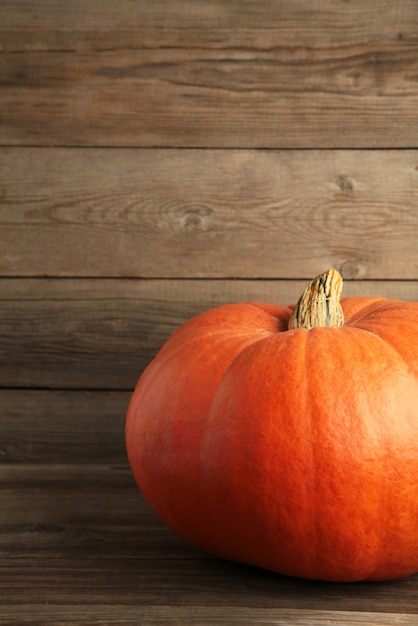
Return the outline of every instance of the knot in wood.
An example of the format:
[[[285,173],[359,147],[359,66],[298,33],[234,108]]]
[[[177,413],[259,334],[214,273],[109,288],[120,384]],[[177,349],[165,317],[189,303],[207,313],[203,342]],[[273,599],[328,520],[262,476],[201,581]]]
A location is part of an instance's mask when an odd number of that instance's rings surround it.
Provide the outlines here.
[[[202,217],[196,212],[189,212],[184,218],[183,223],[184,229],[190,231],[194,230],[198,230],[202,228],[203,222]]]

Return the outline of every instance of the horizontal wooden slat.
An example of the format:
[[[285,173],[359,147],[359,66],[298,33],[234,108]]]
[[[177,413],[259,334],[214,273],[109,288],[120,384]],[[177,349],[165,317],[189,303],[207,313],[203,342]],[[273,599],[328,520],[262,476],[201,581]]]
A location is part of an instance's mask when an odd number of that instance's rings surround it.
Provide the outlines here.
[[[308,278],[331,266],[338,267],[346,278],[418,279],[416,236],[418,230],[418,154],[417,150],[397,151],[286,151],[210,150],[4,149],[0,149],[0,170],[3,174],[0,190],[0,274],[4,276],[73,276],[297,278]]]
[[[183,0],[157,2],[151,9],[148,2],[90,2],[88,8],[79,0],[63,4],[57,0],[45,2],[2,2],[0,17],[3,53],[0,57],[2,96],[0,103],[0,144],[225,147],[415,147],[418,127],[417,40],[418,16],[414,2],[331,2],[327,0],[288,2],[201,2],[191,5]]]
[[[418,89],[415,77],[418,72],[418,45],[410,44],[400,49],[394,44],[382,51],[373,47],[365,50],[351,49],[338,59],[333,51],[317,53],[314,60],[306,61],[306,52],[285,54],[269,52],[155,50],[91,53],[35,53],[0,56],[0,69],[4,83],[1,107],[0,145],[53,145],[300,148],[313,147],[361,148],[366,147],[415,147],[418,127]]]
[[[8,390],[3,388],[0,392],[0,464],[23,463],[41,464],[50,463],[96,464],[105,463],[117,466],[126,464],[127,460],[124,436],[124,425],[126,412],[130,396],[129,392],[100,392]]]
[[[69,559],[77,556],[77,546],[81,557],[90,533],[91,549],[100,539],[100,533],[111,535],[117,525],[128,527],[137,532],[139,528],[152,528],[161,533],[165,528],[143,499],[135,483],[126,459],[124,464],[116,467],[109,464],[82,464],[78,462],[71,464],[1,464],[0,469],[0,483],[2,491],[2,505],[0,516],[2,556],[13,556],[30,557],[33,549],[45,551],[51,559],[66,555]],[[95,554],[109,558],[116,555],[122,557],[118,547],[109,542],[109,550],[105,555]],[[69,543],[63,541],[70,526],[81,531],[72,537],[66,537]],[[144,543],[141,553],[135,554],[145,558],[151,554]],[[11,537],[19,528],[21,532]],[[162,536],[160,549],[164,540]]]
[[[27,602],[37,605],[47,604],[91,606],[97,604],[143,606],[156,605],[175,606],[240,607],[289,608],[293,606],[311,611],[318,610],[377,611],[393,615],[393,607],[397,607],[396,613],[417,614],[416,596],[418,580],[416,576],[389,584],[367,584],[359,593],[359,588],[291,580],[259,570],[213,559],[130,559],[123,556],[119,558],[105,558],[97,559],[77,557],[72,559],[29,558],[4,558],[0,563],[2,601],[4,605],[15,606]]]
[[[305,286],[305,281],[138,280],[62,279],[2,279],[0,285],[0,387],[35,387],[132,390],[140,373],[171,333],[182,323],[197,313],[220,304],[252,300],[286,304],[295,302]],[[418,301],[418,281],[346,281],[344,295],[376,295]]]
[[[397,39],[405,41],[416,37],[417,14],[415,0],[396,2],[389,0],[370,0],[366,3],[356,2],[334,2],[330,0],[298,0],[291,2],[284,0],[260,0],[256,3],[239,0],[210,0],[191,3],[187,0],[161,0],[157,2],[120,0],[116,3],[112,0],[67,0],[65,4],[58,0],[2,0],[0,7],[0,32],[1,50],[12,52],[36,50],[75,50],[96,51],[119,48],[199,47],[222,48],[248,47],[267,50],[284,46],[294,49],[298,42],[309,49],[340,44],[345,46],[367,42]]]
[[[41,620],[43,626],[58,623],[62,626],[97,626],[97,622],[102,626],[167,626],[226,626],[255,626],[325,626],[366,626],[416,626],[416,615],[393,613],[386,615],[374,612],[334,611],[315,611],[300,609],[290,609],[241,608],[235,607],[217,608],[201,606],[193,607],[158,606],[138,607],[119,605],[110,607],[101,605],[89,606],[56,606],[42,607],[26,604],[18,607],[18,618],[16,622],[16,607],[0,607],[0,618],[8,620],[15,626],[38,626]]]

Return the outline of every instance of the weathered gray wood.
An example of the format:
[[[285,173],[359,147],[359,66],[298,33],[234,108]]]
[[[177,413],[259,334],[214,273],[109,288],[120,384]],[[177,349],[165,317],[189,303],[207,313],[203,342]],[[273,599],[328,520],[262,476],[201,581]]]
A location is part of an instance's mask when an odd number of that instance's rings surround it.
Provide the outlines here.
[[[181,626],[187,625],[202,626],[273,626],[348,626],[416,626],[416,615],[397,613],[385,614],[367,611],[362,612],[333,610],[329,611],[286,608],[279,609],[224,607],[219,608],[200,606],[193,607],[159,606],[142,607],[121,605],[107,606],[100,605],[86,606],[41,606],[24,604],[17,609],[20,621],[16,621],[16,607],[0,607],[0,618],[9,620],[13,626],[28,625],[38,626],[41,620],[44,626],[58,623],[63,626],[97,626],[98,620],[101,626],[109,626],[113,625],[128,626]]]
[[[193,2],[193,11],[184,0],[158,2],[151,9],[148,2],[90,2],[88,8],[79,0],[64,4],[56,0],[46,3],[2,2],[0,17],[3,53],[0,57],[3,96],[0,105],[0,144],[38,145],[99,145],[227,147],[415,147],[418,128],[417,42],[418,14],[414,1],[391,3],[387,0],[349,3],[326,0],[291,2],[267,0],[255,3]]]
[[[334,265],[347,278],[418,279],[418,257],[416,250],[418,223],[418,151],[282,151],[46,149],[4,149],[0,151],[0,170],[3,174],[0,189],[0,274],[4,276],[63,276],[301,278],[307,279]]]
[[[0,464],[0,483],[2,491],[2,503],[0,517],[2,556],[31,556],[34,549],[46,553],[51,557],[64,556],[71,558],[77,556],[82,557],[86,550],[94,551],[96,543],[107,536],[111,539],[117,525],[129,527],[136,531],[140,528],[155,528],[155,535],[160,534],[162,543],[165,539],[160,533],[166,529],[144,501],[135,483],[126,459],[117,466],[96,463],[82,464],[76,460],[73,464]],[[116,552],[121,557],[126,547],[113,545],[110,540],[108,558]],[[149,548],[143,543],[144,557],[150,556]]]
[[[91,53],[36,53],[0,56],[0,71],[6,81],[1,105],[0,144],[5,145],[62,145],[297,148],[316,147],[362,148],[415,147],[418,128],[418,87],[412,77],[418,73],[418,46],[412,43],[404,50],[390,45],[384,50],[343,50],[347,57],[337,58],[333,51],[320,52],[306,62],[306,52],[292,52],[289,58],[277,52],[156,50]]]
[[[29,560],[36,558],[70,560],[103,559],[189,559],[198,558],[206,560],[213,557],[194,548],[175,535],[160,521],[141,496],[129,468],[127,459],[117,467],[91,462],[86,466],[76,460],[73,464],[60,465],[52,464],[43,465],[33,464],[0,465],[0,482],[2,494],[2,506],[0,512],[0,543],[1,559],[17,557]]]
[[[123,557],[106,558],[107,545],[103,545],[103,558],[24,558],[19,559],[5,558],[0,562],[2,600],[7,597],[7,604],[17,607],[21,604],[29,603],[36,606],[48,604],[89,606],[99,604],[105,605],[164,606],[207,606],[209,615],[212,607],[252,607],[286,609],[293,607],[308,610],[313,613],[317,610],[342,610],[371,612],[416,614],[417,576],[377,586],[370,584],[364,585],[360,591],[358,586],[351,587],[293,580],[256,569],[214,559],[143,559]],[[120,532],[126,531],[121,525]]]
[[[52,463],[61,464],[70,463],[75,465],[105,463],[117,466],[126,464],[126,455],[124,435],[124,424],[130,393],[122,392],[56,391],[52,390],[38,391],[0,389],[0,464],[26,463],[39,464]]]
[[[77,389],[109,389],[132,390],[139,375],[165,341],[179,325],[194,315],[219,304],[255,300],[285,304],[294,303],[306,285],[305,281],[268,281],[134,280],[2,279],[0,285],[0,387],[39,387]],[[344,295],[376,295],[418,301],[418,283],[414,281],[345,281]]]

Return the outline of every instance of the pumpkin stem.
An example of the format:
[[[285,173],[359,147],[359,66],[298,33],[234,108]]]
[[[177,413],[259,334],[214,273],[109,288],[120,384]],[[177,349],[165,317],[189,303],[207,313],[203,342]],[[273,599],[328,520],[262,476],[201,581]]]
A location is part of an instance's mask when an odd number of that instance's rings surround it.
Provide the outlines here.
[[[344,316],[340,301],[342,290],[342,277],[336,269],[331,269],[319,275],[310,282],[301,296],[289,320],[288,329],[322,327],[341,327],[344,323]]]

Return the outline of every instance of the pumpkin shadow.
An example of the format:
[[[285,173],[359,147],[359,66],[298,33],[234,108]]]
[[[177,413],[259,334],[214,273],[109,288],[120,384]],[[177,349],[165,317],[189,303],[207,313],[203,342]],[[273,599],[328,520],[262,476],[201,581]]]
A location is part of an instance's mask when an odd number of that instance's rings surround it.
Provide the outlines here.
[[[202,554],[188,563],[189,575],[195,582],[188,588],[191,594],[188,598],[192,604],[198,599],[210,605],[270,608],[297,608],[309,610],[384,611],[386,606],[388,611],[411,612],[418,612],[418,606],[416,601],[418,586],[418,575],[398,580],[381,582],[358,582],[340,583],[293,578],[251,566],[227,561],[213,557],[209,557]],[[193,590],[198,594],[199,598],[193,597]]]

